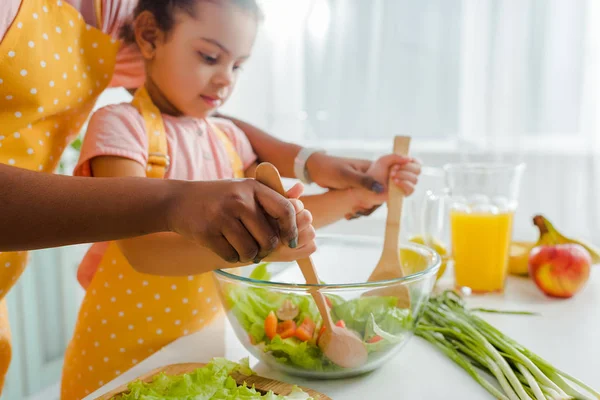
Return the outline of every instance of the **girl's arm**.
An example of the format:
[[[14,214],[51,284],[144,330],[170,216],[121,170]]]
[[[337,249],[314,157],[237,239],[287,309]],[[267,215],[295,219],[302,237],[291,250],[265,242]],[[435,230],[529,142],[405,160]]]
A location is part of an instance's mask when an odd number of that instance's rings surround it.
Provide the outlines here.
[[[294,163],[294,159],[300,150],[300,146],[290,143],[282,141],[274,137],[254,126],[241,120],[219,114],[215,114],[216,117],[228,119],[233,122],[236,126],[244,132],[257,156],[260,161],[266,161],[272,163],[278,170],[281,176],[290,178],[295,177],[293,169]]]
[[[227,263],[210,250],[175,233],[158,233],[149,235],[127,239],[119,240],[117,244],[134,269],[143,273],[170,276],[182,276],[202,273],[218,269],[227,268],[250,264],[249,262]],[[283,245],[268,258],[272,260],[285,260],[306,257],[314,251],[314,232],[310,226],[310,216],[301,206],[298,202],[294,202],[299,233],[298,238],[298,246],[294,249],[290,249]],[[144,167],[135,161],[125,158],[110,156],[100,156],[92,159],[90,163],[94,177],[117,177],[130,176],[145,177]],[[238,220],[238,225],[225,227],[225,230],[243,230],[247,228]],[[247,259],[255,256],[248,254],[240,254],[240,259]],[[285,256],[279,256],[285,248]],[[150,181],[154,179],[143,178]]]
[[[346,189],[342,190],[330,190],[322,194],[305,196],[300,198],[304,204],[305,208],[309,210],[313,217],[313,228],[318,229],[342,219],[348,214],[350,214],[359,206],[359,201],[353,192],[356,189]]]
[[[349,215],[353,215],[362,210],[371,210],[384,203],[387,198],[387,190],[379,194],[360,188],[348,188],[350,189],[337,190],[331,189],[322,194],[299,197],[306,209],[310,211],[313,218],[312,224],[315,230],[335,222]],[[391,179],[408,197],[413,191],[421,171],[420,164],[411,158],[404,158],[391,154],[382,157],[372,164],[368,171],[369,176],[380,181],[387,182]],[[256,163],[246,170],[246,176],[253,176]]]

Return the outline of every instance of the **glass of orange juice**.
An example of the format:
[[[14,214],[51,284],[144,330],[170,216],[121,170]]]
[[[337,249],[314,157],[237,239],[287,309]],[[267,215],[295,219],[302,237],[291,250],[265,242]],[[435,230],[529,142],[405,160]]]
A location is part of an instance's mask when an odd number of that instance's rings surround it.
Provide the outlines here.
[[[469,163],[458,163],[445,165],[446,191],[442,194],[429,193],[425,200],[422,229],[426,238],[443,236],[442,231],[446,231],[449,238],[451,252],[450,256],[454,270],[455,286],[464,292],[473,293],[503,292],[507,272],[509,251],[512,234],[513,216],[516,209],[521,178],[525,165],[521,164]]]

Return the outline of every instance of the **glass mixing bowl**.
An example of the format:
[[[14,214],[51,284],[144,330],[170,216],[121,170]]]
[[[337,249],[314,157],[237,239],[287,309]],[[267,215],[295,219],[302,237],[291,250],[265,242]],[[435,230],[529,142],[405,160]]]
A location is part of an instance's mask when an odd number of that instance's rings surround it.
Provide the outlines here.
[[[382,249],[382,240],[369,237],[346,235],[322,235],[317,237],[318,250],[311,256],[322,283],[318,285],[307,285],[296,263],[268,263],[229,270],[219,270],[215,272],[219,290],[227,315],[238,338],[253,355],[271,367],[293,375],[324,379],[348,377],[374,370],[398,353],[411,338],[424,306],[430,296],[440,264],[440,257],[433,249],[414,243],[401,244],[399,251],[406,276],[398,279],[374,282],[366,282],[379,259]],[[362,340],[368,351],[368,359],[364,364],[354,368],[342,368],[325,357],[317,345],[323,323],[310,293],[310,289],[318,289],[326,296],[334,322],[353,332]],[[405,286],[410,294],[410,309],[397,308],[397,298],[390,294],[396,286]]]

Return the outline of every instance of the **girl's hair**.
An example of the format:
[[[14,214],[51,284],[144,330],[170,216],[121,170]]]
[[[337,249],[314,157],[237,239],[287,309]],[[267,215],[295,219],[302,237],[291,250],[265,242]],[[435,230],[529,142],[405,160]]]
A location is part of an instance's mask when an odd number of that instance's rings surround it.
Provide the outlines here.
[[[223,4],[229,3],[239,7],[253,14],[258,20],[262,20],[262,13],[260,8],[255,0],[139,0],[134,12],[133,17],[131,22],[122,26],[119,33],[122,40],[127,44],[135,43],[135,35],[132,21],[144,11],[150,11],[154,16],[160,29],[165,32],[169,32],[172,28],[174,24],[174,14],[176,10],[181,10],[194,17],[194,8],[197,3],[202,1]]]

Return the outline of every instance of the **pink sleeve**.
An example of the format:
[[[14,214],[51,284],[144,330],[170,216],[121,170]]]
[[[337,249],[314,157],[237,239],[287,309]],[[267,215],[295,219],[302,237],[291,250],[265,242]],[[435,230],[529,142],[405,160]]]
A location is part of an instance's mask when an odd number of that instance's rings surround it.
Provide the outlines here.
[[[136,44],[123,44],[119,50],[117,55],[115,68],[110,87],[123,87],[129,89],[134,89],[139,87],[143,84],[145,77],[144,63],[142,57]],[[131,23],[134,11],[138,1],[136,0],[100,0],[102,3],[102,30],[115,39],[119,39],[120,31],[124,24]]]
[[[144,83],[145,77],[144,62],[137,45],[133,44],[131,45],[123,45],[117,54],[116,62],[113,76],[109,86],[112,87],[123,87],[127,89],[135,89],[139,87]]]
[[[96,111],[91,118],[83,140],[79,161],[75,168],[74,175],[83,176],[91,176],[90,160],[99,156],[117,156],[133,160],[145,167],[147,163],[147,154],[148,142],[142,117],[133,106],[127,103],[105,106]]]
[[[7,32],[8,32],[9,28],[16,17],[22,0],[3,0],[0,9],[0,43]]]
[[[246,169],[257,160],[257,156],[254,151],[245,133],[229,120],[220,118],[211,118],[211,122],[215,124],[219,128],[226,134],[233,144],[242,161],[244,169]]]

